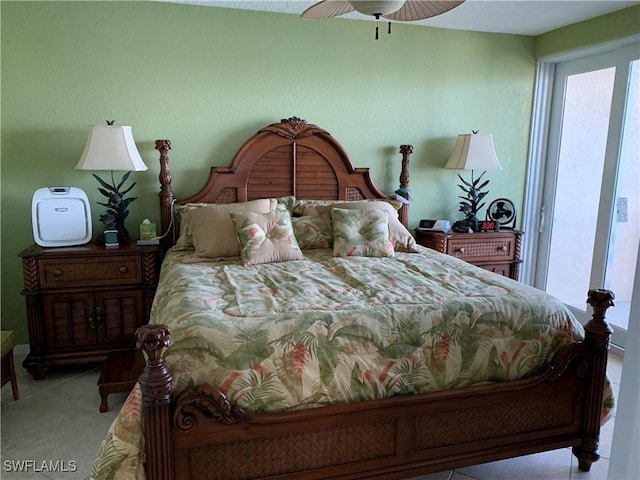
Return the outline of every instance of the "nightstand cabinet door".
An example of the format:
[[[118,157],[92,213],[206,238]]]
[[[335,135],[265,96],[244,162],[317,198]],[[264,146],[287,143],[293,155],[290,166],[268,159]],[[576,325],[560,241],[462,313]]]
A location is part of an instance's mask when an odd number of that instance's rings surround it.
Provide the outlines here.
[[[26,301],[30,351],[22,365],[37,379],[45,377],[50,365],[103,361],[110,351],[134,348],[134,333],[138,327],[148,322],[160,268],[160,251],[158,246],[138,246],[134,244],[121,246],[113,250],[93,245],[57,248],[42,248],[35,245],[21,252],[25,287],[23,291]]]
[[[95,323],[91,320],[93,313],[93,295],[89,293],[79,294],[56,294],[48,295],[43,298],[46,339],[46,344],[53,349],[64,350],[70,348],[84,347],[96,344],[96,336]]]
[[[508,230],[497,232],[458,233],[428,232],[416,229],[416,242],[424,246],[461,259],[487,270],[517,280],[519,276],[519,269],[522,262],[520,257],[522,232],[517,230]]]
[[[138,327],[146,323],[143,295],[138,289],[128,291],[100,293],[95,294],[95,305],[94,318],[98,337],[97,341],[102,345],[111,345],[115,347],[130,344]]]

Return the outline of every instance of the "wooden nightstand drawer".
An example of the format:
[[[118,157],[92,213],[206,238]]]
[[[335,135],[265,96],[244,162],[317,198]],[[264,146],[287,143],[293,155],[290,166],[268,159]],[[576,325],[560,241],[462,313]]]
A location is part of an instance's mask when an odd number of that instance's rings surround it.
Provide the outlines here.
[[[449,241],[448,254],[468,261],[488,261],[501,258],[509,260],[513,258],[515,246],[513,236],[504,238],[479,238],[453,239]]]
[[[510,276],[511,264],[509,263],[494,263],[488,264],[478,263],[477,265],[484,269],[503,276],[508,277]]]
[[[452,232],[448,233],[423,231],[416,229],[416,241],[421,245],[458,258],[490,271],[518,280],[520,266],[521,262],[520,255],[522,232],[517,230],[508,230],[497,232],[459,233]]]
[[[142,271],[140,261],[140,256],[135,256],[115,256],[107,258],[83,259],[44,259],[39,262],[41,279],[45,288],[85,286],[128,285],[142,283]]]

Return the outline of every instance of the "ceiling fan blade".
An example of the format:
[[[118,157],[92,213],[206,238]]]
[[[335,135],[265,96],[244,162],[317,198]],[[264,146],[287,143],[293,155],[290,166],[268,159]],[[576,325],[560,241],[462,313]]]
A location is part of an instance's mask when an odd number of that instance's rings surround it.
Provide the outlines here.
[[[465,0],[406,0],[403,6],[395,12],[384,16],[385,19],[400,21],[412,21],[424,19],[436,16],[444,13],[462,4]]]
[[[302,12],[301,17],[302,19],[309,20],[324,19],[338,16],[355,11],[350,1],[336,0],[324,0],[313,5]]]

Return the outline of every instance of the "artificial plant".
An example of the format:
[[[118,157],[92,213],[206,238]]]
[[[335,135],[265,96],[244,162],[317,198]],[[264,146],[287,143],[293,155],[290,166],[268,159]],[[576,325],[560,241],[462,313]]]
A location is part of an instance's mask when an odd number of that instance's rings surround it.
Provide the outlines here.
[[[477,213],[486,203],[481,203],[484,197],[489,193],[488,191],[482,192],[482,189],[490,182],[486,179],[482,184],[478,185],[486,171],[481,174],[478,178],[474,180],[472,169],[471,182],[466,181],[459,173],[458,176],[464,185],[458,185],[466,194],[466,196],[459,196],[462,200],[460,203],[459,211],[465,214],[465,219],[455,222],[453,226],[454,230],[460,232],[473,232],[478,231],[478,224]]]
[[[96,179],[104,188],[98,188],[101,194],[108,198],[107,203],[97,202],[97,203],[108,208],[105,214],[100,215],[100,220],[107,229],[114,229],[118,231],[118,237],[119,243],[125,244],[130,242],[130,237],[124,223],[129,213],[128,208],[131,203],[139,197],[125,197],[126,194],[131,191],[136,184],[135,182],[123,191],[120,190],[128,179],[131,172],[126,172],[123,176],[120,182],[116,185],[112,170],[111,175],[111,184],[107,183],[94,173],[93,175]]]

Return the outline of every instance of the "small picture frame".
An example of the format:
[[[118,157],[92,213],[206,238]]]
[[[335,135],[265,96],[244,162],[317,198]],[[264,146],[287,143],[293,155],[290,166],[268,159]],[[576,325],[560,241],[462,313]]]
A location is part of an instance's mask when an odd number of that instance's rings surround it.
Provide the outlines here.
[[[104,233],[104,243],[105,247],[117,247],[119,246],[118,235],[118,231],[116,230],[105,230]]]

